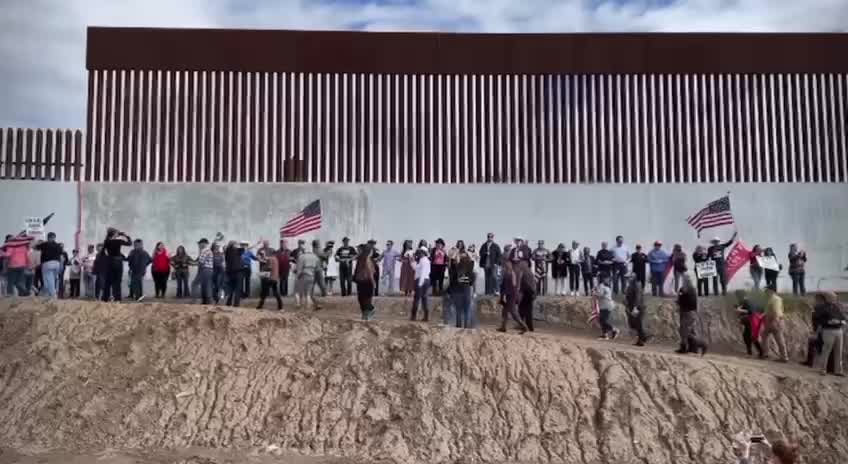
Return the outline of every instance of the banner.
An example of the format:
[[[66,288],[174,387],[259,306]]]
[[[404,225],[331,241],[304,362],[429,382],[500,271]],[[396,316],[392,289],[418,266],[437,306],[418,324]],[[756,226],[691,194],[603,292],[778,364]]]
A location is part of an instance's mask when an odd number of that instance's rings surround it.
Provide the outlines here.
[[[757,259],[758,264],[764,269],[776,271],[780,271],[780,266],[775,256],[758,256]]]
[[[745,265],[749,263],[750,255],[750,250],[747,249],[741,241],[737,241],[733,246],[727,256],[726,261],[726,267],[725,271],[726,277],[726,282],[730,282],[737,271]]]
[[[695,263],[695,267],[696,277],[700,279],[708,278],[717,276],[717,273],[715,261],[711,260]]]
[[[25,234],[38,240],[44,240],[44,220],[40,217],[26,217],[25,220]]]

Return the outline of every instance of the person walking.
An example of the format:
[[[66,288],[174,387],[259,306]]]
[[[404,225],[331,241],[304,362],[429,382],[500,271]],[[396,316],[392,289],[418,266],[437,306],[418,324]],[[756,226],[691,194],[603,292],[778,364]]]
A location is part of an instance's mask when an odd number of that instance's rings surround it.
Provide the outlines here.
[[[376,284],[374,263],[372,259],[372,250],[370,245],[360,245],[356,259],[356,265],[353,277],[357,290],[357,297],[361,313],[362,320],[369,321],[374,318],[375,310],[373,303],[374,291]]]
[[[767,286],[766,288],[767,302],[764,320],[764,324],[761,335],[762,339],[761,343],[765,352],[761,358],[766,360],[769,347],[769,339],[773,336],[777,345],[780,358],[777,361],[787,363],[789,359],[785,339],[784,307],[782,298],[777,295],[775,289]]]
[[[594,288],[594,278],[596,271],[595,260],[591,253],[590,247],[584,247],[583,252],[579,260],[580,269],[583,279],[583,283],[585,296],[589,296]]]
[[[494,242],[495,235],[492,232],[488,233],[486,242],[480,246],[480,267],[484,270],[485,286],[484,285],[485,295],[489,296],[494,295],[498,292],[497,283],[498,267],[502,260],[502,253],[499,245]]]
[[[805,265],[807,261],[807,256],[805,251],[799,249],[798,245],[794,243],[790,245],[788,257],[789,261],[789,272],[793,285],[793,294],[804,296],[806,295],[805,283]]]
[[[821,351],[816,359],[815,366],[822,374],[826,376],[829,357],[833,357],[833,374],[844,378],[843,363],[844,329],[846,325],[846,317],[838,301],[836,294],[832,292],[823,292],[816,296],[819,303],[815,306],[813,317],[815,325],[818,329],[823,342]]]
[[[235,240],[230,240],[224,250],[224,263],[226,278],[226,306],[239,307],[241,299],[241,291],[243,266],[243,262],[241,256],[244,250]]]
[[[415,287],[410,320],[414,321],[417,320],[417,315],[419,304],[421,305],[423,312],[423,317],[422,321],[429,322],[429,317],[428,298],[427,293],[429,289],[429,278],[431,270],[431,266],[426,247],[421,247],[415,253],[414,283]]]
[[[721,294],[722,296],[726,295],[726,290],[727,282],[725,268],[725,250],[733,244],[739,232],[734,232],[734,233],[730,240],[724,243],[717,237],[713,238],[711,241],[711,245],[707,250],[707,254],[715,263],[716,275],[713,279],[713,287],[715,290],[715,294],[718,295],[719,285],[721,288]]]
[[[637,338],[634,346],[644,346],[648,339],[648,337],[644,329],[644,318],[646,307],[644,303],[643,292],[643,288],[635,274],[630,274],[628,280],[628,284],[624,293],[624,299],[628,320],[628,324],[632,330],[636,332]]]
[[[319,259],[311,249],[305,248],[298,256],[296,268],[295,301],[299,309],[302,303],[306,304],[307,309],[313,308],[313,300],[312,298],[316,272],[320,264]]]
[[[686,354],[692,352],[700,352],[701,356],[705,355],[708,348],[706,343],[698,337],[696,331],[698,303],[696,291],[688,275],[684,275],[681,283],[681,287],[678,293],[677,301],[679,312],[679,327],[680,347],[676,352],[680,354]]]
[[[763,351],[762,346],[759,341],[760,330],[763,315],[759,307],[747,297],[746,291],[741,290],[736,291],[737,303],[736,311],[743,329],[743,341],[746,347],[746,351],[749,357],[753,355],[752,347],[756,347],[759,357],[763,357]]]
[[[406,297],[413,296],[417,288],[416,279],[416,267],[419,260],[417,256],[418,252],[412,248],[413,244],[412,240],[405,240],[401,252],[401,267],[399,287],[402,294]],[[427,280],[429,283],[429,270]]]
[[[125,259],[120,248],[127,246],[132,246],[132,239],[127,235],[111,227],[107,229],[107,235],[104,241],[104,250],[108,260],[105,273],[106,280],[102,299],[104,302],[108,302],[111,294],[111,298],[116,302],[121,302],[121,287]]]
[[[445,249],[445,242],[439,237],[435,242],[434,247],[430,254],[432,258],[431,267],[431,283],[433,290],[433,295],[438,296],[444,294],[444,278],[448,263],[448,258]]]
[[[764,270],[766,286],[772,288],[776,293],[778,290],[778,286],[777,282],[782,265],[778,263],[778,269],[768,269],[768,268]],[[769,247],[765,249],[763,255],[766,257],[773,258],[776,263],[777,259],[776,256],[772,248]]]
[[[679,290],[681,278],[688,270],[686,261],[687,257],[680,244],[674,244],[671,258],[671,262],[673,273],[673,279],[674,291],[676,294]]]
[[[382,255],[382,278],[385,295],[390,295],[394,293],[394,285],[396,273],[396,265],[400,260],[400,253],[393,248],[393,241],[389,240],[386,244],[386,247]]]
[[[162,242],[158,242],[155,246],[152,261],[151,271],[154,282],[155,290],[155,298],[164,298],[167,290],[167,284],[170,274],[171,266],[170,261],[170,257],[167,250]]]
[[[6,291],[6,296],[13,296],[16,292],[18,296],[29,296],[29,287],[26,283],[26,274],[29,268],[29,258],[30,248],[34,238],[23,234],[17,236],[7,235],[3,244],[0,248],[0,252],[4,253],[6,257],[6,276],[7,280]]]
[[[291,250],[288,248],[286,240],[279,240],[280,248],[277,252],[276,257],[278,261],[279,275],[279,292],[282,298],[288,296],[289,290],[288,291],[291,262]]]
[[[648,255],[648,260],[650,264],[651,280],[651,286],[652,296],[657,297],[665,297],[664,286],[665,273],[669,265],[670,257],[668,253],[662,249],[662,243],[656,240],[654,247]]]
[[[61,267],[62,267],[62,250],[60,246],[56,241],[56,234],[50,231],[47,235],[47,241],[37,243],[34,248],[41,253],[40,257],[40,261],[43,283],[41,294],[50,298],[55,298],[59,295],[57,286]]]
[[[710,295],[709,290],[709,278],[698,275],[696,266],[697,290],[697,294],[699,297],[704,296],[708,297]],[[693,254],[693,261],[697,267],[698,263],[706,262],[710,259],[704,247],[700,245],[697,245]],[[715,288],[716,294],[718,293],[718,288]]]
[[[598,340],[608,340],[617,338],[620,331],[611,324],[610,320],[612,312],[615,307],[612,290],[610,286],[610,281],[611,277],[608,275],[601,275],[598,280],[598,284],[593,291],[593,296],[597,301],[599,312],[599,322],[602,333]]]
[[[533,308],[536,295],[536,284],[534,276],[527,262],[520,259],[517,263],[513,263],[514,268],[517,269],[518,297],[518,312],[528,331],[534,332]]]
[[[539,240],[537,243],[537,247],[533,252],[532,257],[534,273],[537,283],[537,288],[536,295],[541,296],[547,296],[547,281],[549,264],[552,262],[551,252],[544,246],[544,240]]]
[[[612,286],[613,294],[617,295],[624,292],[627,284],[628,265],[631,253],[629,247],[624,242],[623,236],[620,235],[616,237],[616,245],[613,249]]]
[[[314,309],[318,310],[322,308],[317,303],[314,294],[314,290],[316,286],[319,288],[322,297],[326,297],[328,294],[325,282],[325,268],[324,264],[326,260],[329,260],[329,253],[323,248],[320,240],[317,239],[312,241],[312,252],[318,260],[314,270],[313,285],[307,289],[310,299],[314,304]]]
[[[646,277],[647,273],[648,257],[643,251],[641,244],[637,244],[634,252],[631,256],[631,260],[632,270],[643,291],[644,291],[647,282]]]
[[[94,268],[95,262],[97,258],[97,253],[94,245],[88,245],[87,252],[82,261],[83,267],[83,278],[82,282],[84,289],[85,297],[89,299],[96,299],[95,293],[96,275]]]
[[[342,239],[342,246],[335,252],[335,259],[338,264],[341,293],[343,297],[351,295],[352,291],[353,263],[357,256],[357,250],[350,245],[350,240],[347,236]]]
[[[579,248],[580,243],[576,241],[572,241],[571,248],[568,250],[566,260],[568,264],[569,286],[570,296],[579,296],[579,290],[581,271],[581,254]]]
[[[527,332],[528,328],[525,322],[518,312],[518,301],[520,296],[519,285],[519,277],[515,269],[515,265],[508,259],[502,258],[502,267],[503,273],[500,291],[500,303],[502,306],[501,325],[496,331],[503,332],[507,332],[507,324],[510,317],[519,325],[521,334]]]
[[[143,247],[143,243],[141,239],[136,239],[133,243],[133,248],[130,252],[127,258],[130,282],[130,287],[129,298],[139,301],[144,300],[143,287],[143,279],[148,267],[151,263],[152,259],[147,251]]]
[[[198,241],[199,254],[196,262],[198,269],[196,276],[192,283],[192,294],[196,295],[200,292],[202,304],[207,305],[212,302],[212,279],[214,264],[214,257],[208,239],[202,238]]]
[[[260,281],[261,285],[260,298],[257,309],[263,309],[265,301],[269,294],[273,294],[277,303],[277,310],[282,311],[283,307],[283,303],[278,290],[279,270],[279,263],[277,259],[276,254],[272,249],[265,247],[259,251],[258,258],[260,265]]]
[[[551,253],[551,266],[552,276],[555,286],[554,291],[554,295],[559,296],[565,296],[567,291],[566,288],[566,279],[568,275],[569,263],[569,254],[562,242],[557,246],[556,250]]]
[[[186,251],[184,246],[180,245],[176,250],[175,255],[171,257],[171,264],[176,282],[177,287],[176,294],[176,298],[190,298],[190,291],[188,283],[189,275],[189,268],[191,260]]]
[[[69,265],[69,275],[70,297],[71,298],[75,299],[80,297],[80,286],[82,275],[82,260],[79,254],[79,249],[73,249]]]
[[[753,283],[753,289],[756,291],[760,291],[763,277],[763,269],[759,262],[759,257],[763,256],[763,252],[760,245],[756,244],[752,249],[749,256],[749,270]]]

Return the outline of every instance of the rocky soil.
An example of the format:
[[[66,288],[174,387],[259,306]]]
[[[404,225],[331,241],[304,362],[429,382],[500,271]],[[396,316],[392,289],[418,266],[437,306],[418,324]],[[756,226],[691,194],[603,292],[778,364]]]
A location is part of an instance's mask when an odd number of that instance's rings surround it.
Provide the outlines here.
[[[803,443],[807,463],[846,462],[848,451],[848,384],[841,378],[823,377],[800,367],[711,354],[703,358],[674,356],[670,342],[643,349],[591,340],[586,325],[588,302],[579,298],[540,301],[548,323],[540,323],[540,333],[530,335],[502,334],[490,330],[493,305],[481,301],[482,330],[464,331],[404,321],[404,298],[378,300],[381,321],[358,322],[352,301],[329,300],[321,312],[222,311],[213,307],[166,304],[109,304],[5,299],[0,305],[0,462],[212,463],[243,462],[396,462],[400,463],[507,462],[608,464],[631,463],[707,464],[732,462],[730,436],[741,430],[763,431],[771,438],[790,437]],[[723,351],[738,350],[739,327],[725,307],[702,310],[705,334]],[[674,339],[675,323],[668,302],[652,301],[650,325],[660,341]],[[806,339],[806,314],[796,312],[790,325],[797,330],[793,343]]]

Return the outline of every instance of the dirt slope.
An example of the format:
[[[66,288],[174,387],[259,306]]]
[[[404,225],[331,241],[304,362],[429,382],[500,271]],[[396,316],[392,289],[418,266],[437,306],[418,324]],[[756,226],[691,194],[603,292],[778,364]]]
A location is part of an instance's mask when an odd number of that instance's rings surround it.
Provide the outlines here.
[[[652,352],[557,335],[504,335],[489,331],[460,331],[393,320],[363,323],[329,310],[324,318],[305,313],[283,314],[246,310],[232,314],[198,306],[20,302],[3,300],[0,309],[0,447],[31,454],[56,449],[70,453],[104,449],[207,448],[263,449],[270,445],[305,455],[349,457],[364,462],[481,462],[656,463],[700,464],[729,462],[729,435],[743,429],[763,430],[772,436],[783,434],[802,440],[811,462],[845,462],[848,450],[848,384],[831,377],[823,378],[800,369],[718,356],[702,358],[670,356],[668,346]]]

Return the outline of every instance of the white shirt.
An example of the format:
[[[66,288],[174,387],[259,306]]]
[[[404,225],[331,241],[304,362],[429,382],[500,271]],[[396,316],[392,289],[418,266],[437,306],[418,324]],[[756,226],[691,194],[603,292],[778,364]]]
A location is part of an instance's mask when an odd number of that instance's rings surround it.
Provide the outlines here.
[[[629,248],[624,244],[620,245],[622,246],[617,246],[613,248],[614,262],[617,263],[627,263],[630,253]]]
[[[573,265],[578,263],[581,259],[581,254],[579,249],[569,249],[567,252],[569,256],[570,260],[570,261]]]
[[[421,286],[429,277],[431,270],[431,266],[429,258],[426,256],[422,256],[416,264],[415,267],[415,277],[417,286]]]

